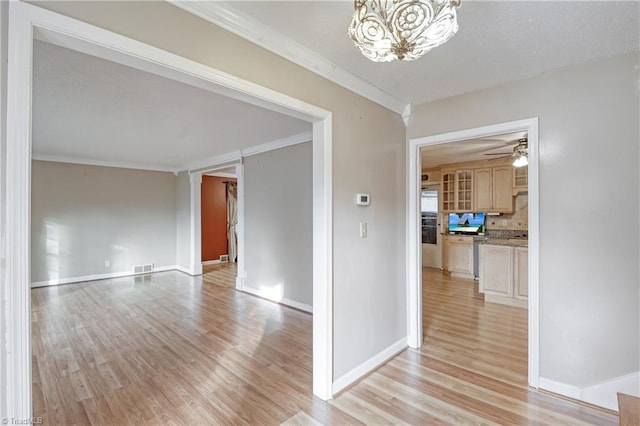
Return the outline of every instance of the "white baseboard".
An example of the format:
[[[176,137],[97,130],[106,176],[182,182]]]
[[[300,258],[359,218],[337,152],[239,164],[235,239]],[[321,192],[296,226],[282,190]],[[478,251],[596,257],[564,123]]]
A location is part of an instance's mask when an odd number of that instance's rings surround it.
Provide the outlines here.
[[[406,336],[356,367],[349,371],[333,382],[332,391],[334,395],[357,381],[378,367],[383,364],[408,347],[407,343],[408,337]]]
[[[203,266],[219,264],[222,263],[219,259],[217,259],[215,260],[203,261],[202,264]]]
[[[191,270],[187,268],[180,266],[176,266],[175,269],[179,271],[189,275],[193,276],[196,274],[193,274]]]
[[[570,385],[541,377],[539,379],[539,389],[541,389],[561,395],[571,398],[576,399],[580,399],[580,388],[576,386]]]
[[[541,378],[539,383],[540,388],[572,398],[615,411],[618,411],[617,398],[617,393],[620,392],[640,397],[640,371],[605,381],[600,383],[585,387],[579,387]]]
[[[242,290],[247,293],[252,294],[271,301],[301,310],[305,312],[312,313],[313,309],[311,305],[300,303],[287,298],[281,298],[277,299],[275,298],[267,292],[261,291],[257,289],[250,287],[244,286]]]
[[[581,400],[596,405],[607,408],[611,410],[618,411],[617,398],[617,393],[620,392],[638,397],[640,397],[640,371],[629,374],[605,382],[587,387],[582,389]]]
[[[43,287],[81,282],[107,279],[146,274],[150,272],[134,273],[130,271],[124,271],[122,272],[118,272],[103,274],[97,274],[84,276],[80,276],[57,279],[34,282],[31,283],[31,288]],[[150,273],[170,271],[178,269],[178,267],[174,265],[170,266],[156,267]]]

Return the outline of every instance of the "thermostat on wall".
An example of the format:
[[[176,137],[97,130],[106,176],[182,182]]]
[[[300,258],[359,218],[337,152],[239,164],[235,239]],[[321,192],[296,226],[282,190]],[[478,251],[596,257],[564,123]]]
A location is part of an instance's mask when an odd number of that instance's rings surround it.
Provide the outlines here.
[[[370,203],[370,195],[367,193],[357,193],[356,196],[356,204],[359,205],[364,206],[368,206]]]

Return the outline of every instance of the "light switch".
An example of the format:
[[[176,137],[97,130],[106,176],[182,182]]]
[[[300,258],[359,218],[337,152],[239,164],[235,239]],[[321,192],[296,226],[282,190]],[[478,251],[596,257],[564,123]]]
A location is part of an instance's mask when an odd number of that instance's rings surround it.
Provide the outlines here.
[[[360,222],[360,237],[362,238],[366,238],[367,236],[367,222]]]

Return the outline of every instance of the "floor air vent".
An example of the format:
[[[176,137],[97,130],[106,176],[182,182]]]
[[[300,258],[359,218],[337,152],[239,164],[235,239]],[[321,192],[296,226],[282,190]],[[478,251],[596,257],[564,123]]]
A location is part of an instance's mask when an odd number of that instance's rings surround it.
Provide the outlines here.
[[[148,273],[153,271],[153,264],[147,264],[143,265],[134,265],[133,270],[134,274],[144,273]]]
[[[225,254],[226,255],[221,255],[220,258],[220,262],[229,262],[229,255]]]

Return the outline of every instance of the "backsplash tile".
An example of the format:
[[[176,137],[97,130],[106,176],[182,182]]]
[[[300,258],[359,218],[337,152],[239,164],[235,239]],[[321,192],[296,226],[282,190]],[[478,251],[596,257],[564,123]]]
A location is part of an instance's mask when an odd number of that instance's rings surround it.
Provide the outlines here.
[[[528,193],[520,193],[515,198],[515,209],[513,214],[502,214],[498,216],[486,216],[486,225],[487,233],[494,231],[527,231],[528,227]]]

